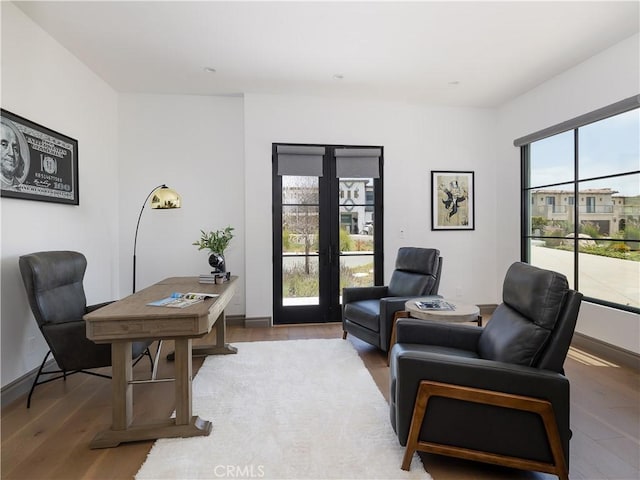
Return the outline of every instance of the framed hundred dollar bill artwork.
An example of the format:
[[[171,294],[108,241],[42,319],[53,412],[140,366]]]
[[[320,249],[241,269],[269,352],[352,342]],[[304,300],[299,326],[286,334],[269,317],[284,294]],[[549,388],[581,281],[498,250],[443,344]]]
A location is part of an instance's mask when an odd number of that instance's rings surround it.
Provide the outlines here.
[[[5,197],[52,202],[74,205],[79,205],[78,182],[78,141],[5,110],[0,109],[1,196]]]
[[[474,172],[462,171],[431,171],[432,212],[431,219],[431,230],[475,230],[474,208]]]

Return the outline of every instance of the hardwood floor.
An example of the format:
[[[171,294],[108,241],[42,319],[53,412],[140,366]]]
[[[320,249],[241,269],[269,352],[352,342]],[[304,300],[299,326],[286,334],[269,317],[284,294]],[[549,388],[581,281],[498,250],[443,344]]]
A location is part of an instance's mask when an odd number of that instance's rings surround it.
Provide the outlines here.
[[[151,441],[122,445],[113,449],[89,450],[88,445],[94,434],[110,425],[110,385],[108,380],[86,375],[74,375],[65,382],[55,381],[36,388],[30,409],[26,409],[26,399],[22,398],[2,410],[1,427],[1,479],[37,480],[42,479],[130,479],[135,475],[152,445]],[[640,479],[640,374],[573,349],[565,365],[572,389],[571,421],[573,433],[571,444],[570,475],[572,479]],[[556,476],[510,469],[433,455],[422,454],[423,462],[435,480],[498,479],[550,479]],[[311,338],[342,338],[341,324],[257,328],[227,327],[227,341],[234,343],[254,341]],[[134,387],[134,421],[168,418],[173,409],[173,383],[152,384]],[[388,371],[385,354],[350,336],[346,339],[354,345],[384,396],[388,398]],[[173,364],[164,360],[164,354],[159,367],[159,378],[172,376]],[[148,363],[144,360],[133,369],[137,379],[148,376]],[[194,358],[194,373],[201,366],[202,358]],[[171,342],[165,342],[163,353],[173,349]],[[212,334],[199,342],[210,343],[216,335]]]

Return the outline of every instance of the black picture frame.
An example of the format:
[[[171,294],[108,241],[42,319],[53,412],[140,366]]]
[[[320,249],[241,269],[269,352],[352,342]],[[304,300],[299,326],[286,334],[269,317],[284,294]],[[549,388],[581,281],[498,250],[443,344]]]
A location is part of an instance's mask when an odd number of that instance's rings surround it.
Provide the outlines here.
[[[78,154],[78,141],[70,137],[50,129],[4,109],[0,109],[1,156],[0,193],[2,197],[51,202],[73,205],[79,205]]]
[[[431,171],[431,195],[432,199],[431,218],[431,230],[475,230],[475,200],[474,171]]]

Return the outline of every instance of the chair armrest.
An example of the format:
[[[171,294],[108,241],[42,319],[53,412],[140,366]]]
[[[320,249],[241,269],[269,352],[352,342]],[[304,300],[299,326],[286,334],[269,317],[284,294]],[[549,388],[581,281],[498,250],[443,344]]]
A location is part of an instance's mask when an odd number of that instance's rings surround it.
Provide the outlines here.
[[[396,343],[431,345],[436,345],[473,351],[477,351],[477,344],[482,333],[483,329],[473,325],[469,325],[435,321],[409,318],[403,318],[398,320],[396,327]]]
[[[482,359],[455,356],[420,350],[409,344],[396,344],[391,351],[390,380],[392,407],[391,413],[400,442],[404,445],[408,436],[415,401],[421,381],[425,380],[509,394],[525,396],[549,401],[552,405],[561,437],[564,445],[568,444],[569,432],[569,398],[570,392],[568,379],[561,374],[552,371]],[[452,404],[447,404],[447,408],[459,409],[454,400]],[[439,398],[443,402],[448,400]]]
[[[391,369],[397,376],[398,390],[405,389],[410,385],[415,385],[415,392],[410,396],[412,406],[420,380],[430,380],[440,382],[544,399],[555,405],[569,398],[569,380],[563,375],[553,371],[489,360],[426,352],[411,348],[411,344],[396,344],[393,348],[391,359]]]
[[[85,310],[85,314],[88,313],[92,312],[99,309],[112,303],[114,303],[114,301],[107,301],[109,302],[104,302],[97,304],[86,306]]]
[[[345,305],[352,302],[364,300],[377,299],[385,297],[388,293],[388,286],[372,286],[370,287],[348,287],[343,289],[342,305]]]

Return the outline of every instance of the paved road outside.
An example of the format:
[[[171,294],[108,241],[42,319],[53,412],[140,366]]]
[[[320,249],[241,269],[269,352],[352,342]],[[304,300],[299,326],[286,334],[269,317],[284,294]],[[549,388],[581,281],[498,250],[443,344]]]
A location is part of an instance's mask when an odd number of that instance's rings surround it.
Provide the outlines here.
[[[590,296],[625,305],[640,307],[640,262],[613,258],[583,253],[579,253],[579,291],[586,296]],[[574,252],[538,246],[531,246],[531,264],[565,274],[569,280],[570,285],[573,289]]]

